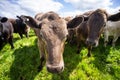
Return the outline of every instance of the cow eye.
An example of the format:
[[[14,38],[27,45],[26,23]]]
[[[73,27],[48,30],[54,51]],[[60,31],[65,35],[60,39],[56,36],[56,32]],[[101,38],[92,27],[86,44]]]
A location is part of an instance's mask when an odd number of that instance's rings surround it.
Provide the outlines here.
[[[40,33],[40,37],[43,38],[43,35],[41,31]]]
[[[103,25],[105,28],[106,24],[106,23],[104,23]]]

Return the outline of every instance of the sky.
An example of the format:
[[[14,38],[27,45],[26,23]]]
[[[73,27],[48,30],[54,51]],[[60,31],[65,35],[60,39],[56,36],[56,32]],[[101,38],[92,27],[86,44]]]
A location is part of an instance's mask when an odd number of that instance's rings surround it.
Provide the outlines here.
[[[11,18],[15,18],[17,14],[18,15],[28,15],[34,17],[36,13],[44,12],[44,13],[49,11],[53,11],[57,13],[61,16],[63,17],[70,16],[75,16],[91,10],[95,10],[99,8],[107,9],[105,10],[110,14],[117,13],[120,9],[120,1],[118,0],[0,0],[0,16],[5,16]]]

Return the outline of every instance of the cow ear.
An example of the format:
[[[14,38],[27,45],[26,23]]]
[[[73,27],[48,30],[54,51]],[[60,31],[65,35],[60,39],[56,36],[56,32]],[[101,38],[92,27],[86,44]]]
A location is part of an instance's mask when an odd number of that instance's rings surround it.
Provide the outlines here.
[[[18,15],[15,17],[20,18]]]
[[[42,25],[42,23],[39,23],[37,28],[41,29]]]
[[[17,15],[16,17],[22,21],[24,20],[19,16]]]
[[[72,20],[67,23],[67,28],[74,28],[81,24],[84,20],[84,17],[82,16],[78,16],[80,17],[76,17],[72,19]]]
[[[0,20],[3,24],[5,22],[9,19],[6,17],[2,17]]]

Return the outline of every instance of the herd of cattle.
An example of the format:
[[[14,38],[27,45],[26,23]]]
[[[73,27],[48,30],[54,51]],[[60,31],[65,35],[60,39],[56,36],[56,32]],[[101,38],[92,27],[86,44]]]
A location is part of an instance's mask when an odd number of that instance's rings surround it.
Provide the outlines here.
[[[104,46],[106,46],[108,41],[108,37],[111,36],[115,37],[114,38],[112,44],[112,46],[115,46],[115,43],[118,38],[120,35],[120,12],[119,12],[115,14],[109,14],[103,9],[96,9],[98,10],[90,11],[89,11],[80,15],[78,15],[75,17],[67,17],[65,18],[61,17],[56,13],[52,11],[45,13],[40,13],[36,14],[34,18],[30,16],[25,15],[17,16],[18,19],[11,19],[4,17],[0,17],[0,45],[2,45],[4,41],[5,42],[9,42],[11,46],[12,50],[14,48],[13,41],[13,32],[15,33],[19,33],[19,34],[21,38],[23,37],[22,34],[25,34],[27,38],[30,28],[34,30],[35,33],[38,38],[38,46],[40,54],[40,65],[38,68],[39,71],[42,70],[43,64],[44,66],[44,61],[46,61],[46,66],[48,71],[52,73],[58,73],[63,71],[64,67],[64,62],[63,57],[64,47],[66,39],[70,42],[72,41],[74,37],[76,38],[77,46],[77,53],[80,53],[81,49],[81,44],[84,42],[86,44],[88,51],[88,56],[91,56],[91,51],[92,47],[97,47],[99,43],[99,39],[101,34],[104,34],[104,42],[105,42]]]
[[[29,34],[30,27],[27,26],[26,23],[24,23],[22,19],[18,16],[16,17],[19,19],[13,19],[4,17],[0,17],[0,49],[4,43],[9,42],[9,45],[10,43],[12,50],[14,48],[13,41],[13,33],[19,33],[20,37],[23,38],[23,34],[27,35],[25,36],[28,37],[28,32]]]

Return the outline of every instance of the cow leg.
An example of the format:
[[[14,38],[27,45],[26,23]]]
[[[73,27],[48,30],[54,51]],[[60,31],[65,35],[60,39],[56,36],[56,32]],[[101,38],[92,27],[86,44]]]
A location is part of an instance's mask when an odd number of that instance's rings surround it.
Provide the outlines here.
[[[108,33],[106,32],[104,32],[104,47],[106,47],[108,42]]]
[[[38,71],[39,73],[42,69],[44,65],[45,57],[45,53],[44,55],[45,50],[44,52],[44,46],[40,46],[44,44],[42,42],[38,40],[38,46],[40,54],[40,65],[38,67]]]
[[[21,40],[23,37],[22,33],[19,33]]]
[[[44,65],[45,58],[46,57],[42,56],[40,58],[40,65],[38,67],[38,71],[39,73],[42,69]]]
[[[115,42],[117,41],[118,37],[119,36],[115,35],[113,41],[112,42],[112,46],[115,47]]]
[[[25,35],[28,39],[29,37],[29,33],[27,32],[26,31]]]
[[[11,46],[11,50],[12,49],[14,48],[13,43],[13,36],[10,36],[9,40],[8,41]]]
[[[81,51],[81,43],[79,41],[77,44],[77,53],[78,55]]]
[[[87,56],[90,57],[91,55],[92,46],[88,46],[88,52]]]

